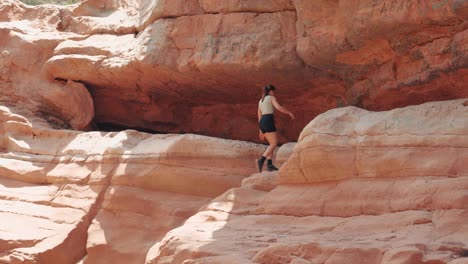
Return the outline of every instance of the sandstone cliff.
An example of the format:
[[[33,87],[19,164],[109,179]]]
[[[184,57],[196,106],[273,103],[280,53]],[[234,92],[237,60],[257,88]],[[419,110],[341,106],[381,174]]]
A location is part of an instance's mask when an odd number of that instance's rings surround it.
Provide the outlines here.
[[[451,0],[429,1],[293,0],[89,0],[67,7],[48,5],[32,7],[15,0],[0,0],[0,263],[91,264],[102,263],[215,264],[468,264],[468,110],[467,1]],[[257,174],[254,161],[266,146],[239,140],[257,141],[256,106],[262,85],[275,83],[280,101],[297,114],[295,123],[279,117],[281,142],[299,141],[283,145],[277,154],[278,164],[285,162],[279,172]],[[162,133],[150,134],[128,129]]]
[[[446,263],[455,264],[468,263],[468,167],[465,163],[468,159],[468,100],[459,100],[448,102],[429,103],[419,106],[393,110],[388,112],[375,113],[352,107],[332,110],[316,118],[304,130],[292,156],[280,170],[279,176],[264,174],[245,179],[243,187],[232,189],[209,203],[180,227],[169,232],[152,254],[149,263],[184,263],[343,264],[409,264]]]
[[[0,263],[7,263],[218,263],[326,263],[415,264],[438,263],[462,264],[468,261],[467,219],[468,161],[468,102],[464,99],[431,103],[384,112],[370,112],[352,107],[332,110],[314,119],[304,130],[291,156],[289,145],[280,150],[279,157],[290,156],[278,173],[251,174],[256,170],[254,160],[265,148],[256,144],[191,135],[153,135],[132,131],[104,133],[100,132],[80,132],[33,126],[27,119],[1,106],[0,147],[0,198],[1,202]]]
[[[212,198],[231,188],[239,186],[242,179],[256,170],[254,160],[265,148],[257,144],[211,138],[194,135],[153,135],[132,131],[104,133],[100,132],[87,133],[32,126],[26,118],[12,113],[8,108],[0,107],[0,204],[0,263],[75,263],[86,255],[86,263],[144,263],[147,252],[152,245],[156,243],[171,229],[181,224]]]
[[[392,0],[378,1],[236,0],[106,1],[88,0],[71,7],[44,6],[30,7],[13,0],[2,0],[0,11],[0,45],[3,49],[1,57],[0,102],[44,119],[58,127],[87,129],[92,120],[97,129],[135,128],[163,132],[188,132],[226,138],[256,140],[256,104],[264,84],[276,84],[281,102],[297,113],[297,122],[291,123],[285,118],[279,119],[284,141],[294,141],[303,127],[318,114],[338,106],[354,105],[373,110],[385,110],[423,102],[467,97],[467,33],[468,3],[464,1],[410,1]]]

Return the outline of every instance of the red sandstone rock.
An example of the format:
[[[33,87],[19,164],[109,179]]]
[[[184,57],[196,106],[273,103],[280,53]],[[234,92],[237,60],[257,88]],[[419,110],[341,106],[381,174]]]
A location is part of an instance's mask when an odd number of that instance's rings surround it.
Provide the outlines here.
[[[144,263],[148,251],[154,244],[159,242],[167,232],[183,223],[186,219],[192,215],[204,204],[208,201],[209,197],[184,195],[179,193],[159,192],[123,186],[112,186],[106,191],[101,209],[94,219],[88,230],[87,255],[83,263],[100,263],[104,262],[121,263]]]
[[[144,263],[148,252],[170,230],[180,225],[211,199],[231,188],[239,186],[244,177],[256,171],[254,159],[264,151],[264,147],[252,143],[232,141],[193,135],[154,135],[131,131],[105,133],[99,132],[80,132],[68,130],[57,130],[31,124],[28,119],[13,113],[7,107],[0,107],[0,227],[0,263],[77,263],[81,258],[83,263]]]
[[[95,105],[106,112],[96,112],[96,121],[123,124],[131,111],[137,115],[127,125],[132,127],[149,128],[159,131],[182,132],[196,131],[209,135],[222,135],[227,138],[234,134],[246,138],[251,137],[252,130],[238,131],[239,123],[256,123],[256,105],[252,104],[246,108],[244,91],[258,99],[259,89],[245,84],[245,80],[235,80],[237,84],[224,87],[223,82],[229,72],[229,77],[245,73],[249,70],[257,71],[261,67],[271,67],[290,68],[301,64],[295,54],[294,31],[295,16],[293,12],[280,13],[255,15],[246,13],[223,15],[189,16],[170,20],[159,20],[149,26],[137,36],[129,35],[116,37],[104,35],[91,37],[84,41],[67,41],[58,46],[53,57],[46,64],[46,70],[52,78],[78,79],[96,87],[91,93],[95,99]],[[136,90],[122,90],[121,94],[128,98],[133,98],[134,103],[127,104],[120,98],[114,96],[113,92],[101,87],[108,87],[111,82],[121,86],[141,87]],[[275,37],[278,33],[285,36],[279,43],[264,41]],[[83,70],[70,72],[67,68],[70,63]],[[156,79],[151,65],[155,65],[160,72]],[[203,91],[193,86],[209,83]],[[235,33],[249,27],[252,32]],[[161,86],[159,90],[150,90],[148,86]],[[233,100],[239,100],[239,106],[232,105]],[[216,122],[224,125],[218,128],[212,125]],[[117,77],[120,72],[127,72],[126,76]],[[203,31],[197,32],[198,25],[202,25]],[[219,41],[225,42],[222,47],[217,47]],[[259,24],[271,29],[265,31]],[[96,72],[100,73],[100,78],[96,79]],[[207,78],[215,78],[207,83]],[[244,45],[246,41],[253,44]],[[243,65],[243,69],[236,66]]]
[[[202,8],[208,13],[222,13],[245,12],[255,12],[259,13],[266,12],[291,11],[295,11],[293,1],[285,0],[274,0],[272,1],[256,0],[202,0],[199,1]]]
[[[0,45],[2,49],[0,57],[0,104],[12,107],[35,122],[38,117],[53,127],[70,128],[79,130],[88,129],[94,115],[94,105],[89,93],[83,84],[72,81],[49,83],[41,72],[45,62],[52,56],[54,48],[61,42],[69,38],[79,38],[74,34],[59,34],[55,28],[59,22],[59,9],[50,7],[30,7],[15,1],[5,1],[1,8],[0,13],[6,16],[0,23]]]
[[[451,163],[467,153],[468,146],[464,145],[467,132],[465,99],[431,103],[383,112],[373,113],[353,108],[343,108],[330,111],[316,118],[304,130],[291,158],[280,171],[280,184],[273,190],[263,183],[270,175],[255,175],[245,179],[243,187],[230,190],[212,201],[180,227],[170,231],[151,253],[148,263],[292,263],[381,264],[466,263],[464,255],[468,246],[467,205],[467,166],[459,162]],[[362,179],[353,173],[345,174],[334,168],[339,160],[347,160],[340,155],[347,155],[346,146],[357,140],[363,142],[355,152],[378,146],[380,152],[367,156],[365,165],[378,170]],[[388,174],[374,163],[384,159],[393,173]],[[457,149],[458,153],[445,160],[444,149]],[[428,148],[436,148],[440,154],[417,155]],[[316,163],[322,164],[321,170],[309,171],[306,166]],[[406,159],[406,163],[390,162],[390,157],[400,157]],[[317,155],[306,155],[307,148],[316,150]],[[329,171],[337,174],[336,178],[325,177]],[[434,164],[432,174],[427,164]],[[452,167],[447,171],[437,171],[445,167]],[[408,159],[408,149],[414,154]],[[411,120],[403,118],[411,115]],[[353,172],[353,166],[348,171]]]
[[[5,228],[0,231],[0,262],[13,263],[128,263],[133,261],[151,263],[412,263],[466,264],[467,202],[466,100],[428,104],[375,114],[354,107],[331,111],[315,119],[303,132],[294,154],[279,173],[257,174],[244,180],[242,188],[238,188],[242,179],[256,170],[252,161],[265,147],[193,135],[151,135],[130,131],[118,133],[84,133],[50,128],[89,129],[91,125],[132,127],[167,132],[193,132],[228,138],[257,139],[256,109],[261,87],[269,82],[278,86],[278,99],[297,114],[295,123],[278,115],[281,142],[295,140],[307,122],[320,113],[338,106],[355,105],[374,110],[385,110],[429,101],[467,97],[467,3],[462,1],[279,1],[213,1],[88,1],[69,7],[47,6],[31,7],[12,0],[2,0],[0,6],[0,169],[0,218]],[[286,160],[291,146],[278,153],[279,160]]]
[[[468,159],[468,153],[466,149],[468,129],[466,119],[468,109],[464,106],[465,98],[456,101],[429,103],[424,105],[391,110],[383,115],[378,112],[370,112],[354,107],[330,110],[312,121],[304,130],[300,136],[301,143],[296,145],[293,155],[281,170],[280,183],[311,183],[356,178],[434,176],[453,177],[467,175],[468,169],[463,161]]]
[[[265,191],[270,191],[276,188],[277,187],[279,183],[278,178],[278,172],[274,171],[276,172],[265,172],[254,174],[242,180],[242,187],[260,190]]]
[[[15,59],[19,57],[13,48],[20,42],[33,36],[38,40],[28,43],[29,57],[41,57],[33,65],[12,69],[10,59],[3,59],[5,76],[24,76],[25,72],[45,72],[49,78],[18,78],[2,81],[1,102],[9,105],[28,94],[25,115],[45,117],[31,105],[44,106],[50,116],[50,104],[44,104],[39,94],[51,87],[62,91],[52,79],[82,81],[91,93],[96,112],[90,111],[76,120],[79,110],[64,111],[63,105],[53,106],[61,109],[50,123],[60,127],[86,128],[91,117],[100,128],[127,127],[166,132],[190,132],[227,138],[256,140],[256,106],[262,86],[268,83],[277,84],[280,101],[296,113],[297,120],[292,122],[280,115],[278,119],[282,142],[294,141],[307,122],[320,113],[338,106],[355,105],[372,110],[385,110],[424,102],[468,97],[465,87],[467,58],[466,28],[467,6],[465,2],[443,1],[439,3],[411,1],[382,1],[377,3],[354,0],[333,2],[325,1],[187,1],[86,1],[70,7],[30,7],[11,0],[3,0],[0,27],[7,31],[21,30],[22,34],[4,32],[2,45]],[[90,109],[89,102],[73,103],[82,109]],[[42,33],[35,34],[34,28],[41,28]],[[53,36],[46,49],[43,44]],[[80,91],[78,97],[83,98],[85,93]]]

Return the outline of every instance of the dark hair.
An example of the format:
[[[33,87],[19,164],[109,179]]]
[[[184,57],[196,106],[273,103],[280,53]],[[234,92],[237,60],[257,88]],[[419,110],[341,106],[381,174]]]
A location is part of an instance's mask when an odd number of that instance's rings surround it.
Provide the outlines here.
[[[270,90],[271,91],[275,91],[276,87],[273,85],[266,85],[264,88],[264,90],[262,98],[262,103],[264,99],[267,95],[269,95]]]

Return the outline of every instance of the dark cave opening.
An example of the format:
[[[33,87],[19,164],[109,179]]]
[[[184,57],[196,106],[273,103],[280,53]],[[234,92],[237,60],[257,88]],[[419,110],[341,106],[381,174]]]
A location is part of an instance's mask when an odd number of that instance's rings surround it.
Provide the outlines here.
[[[152,134],[168,134],[168,132],[160,131],[147,128],[131,126],[126,126],[124,125],[107,122],[96,122],[98,123],[93,123],[92,129],[90,129],[95,131],[112,132],[119,132],[127,130],[135,130],[141,132]],[[185,134],[182,132],[178,133],[181,134]]]

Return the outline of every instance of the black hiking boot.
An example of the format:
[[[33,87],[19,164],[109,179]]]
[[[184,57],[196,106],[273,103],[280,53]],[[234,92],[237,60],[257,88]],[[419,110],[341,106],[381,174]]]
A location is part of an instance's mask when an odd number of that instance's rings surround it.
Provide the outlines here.
[[[265,159],[260,158],[256,160],[257,162],[258,167],[260,174],[262,171],[263,165],[265,161]]]
[[[267,170],[270,171],[276,171],[279,169],[276,167],[272,164],[267,164]]]

